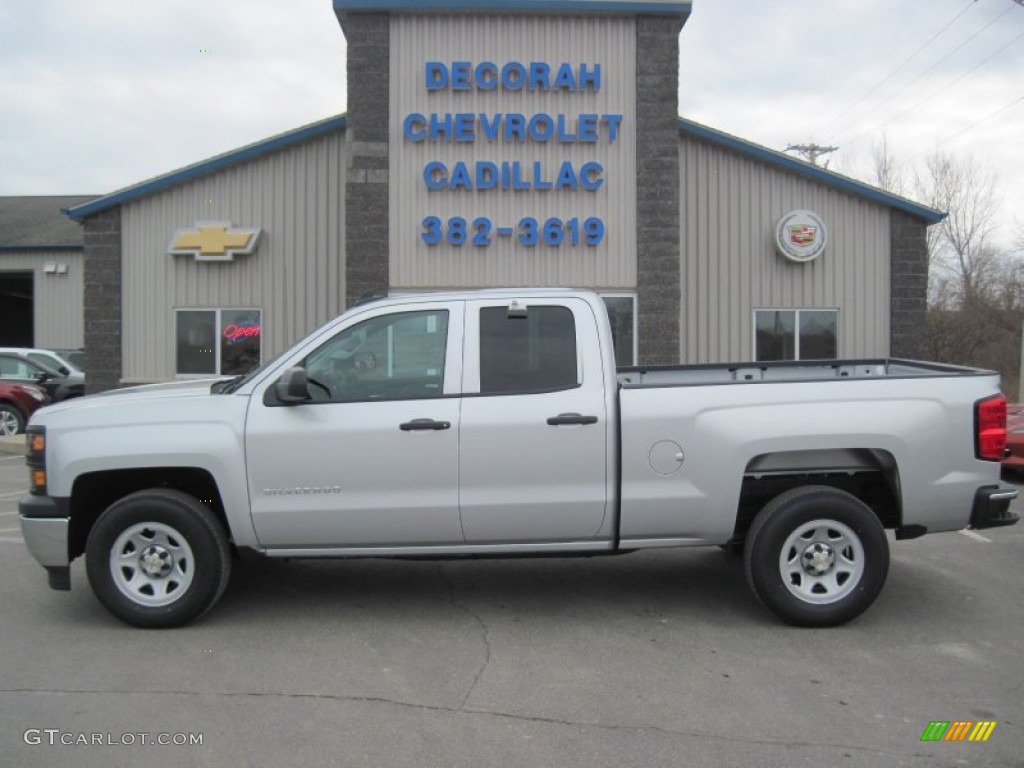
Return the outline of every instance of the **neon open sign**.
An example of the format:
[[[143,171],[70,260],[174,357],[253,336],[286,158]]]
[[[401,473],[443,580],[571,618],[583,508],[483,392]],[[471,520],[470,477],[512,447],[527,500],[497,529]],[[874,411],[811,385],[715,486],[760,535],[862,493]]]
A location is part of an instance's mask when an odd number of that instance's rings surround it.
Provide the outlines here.
[[[240,326],[235,324],[231,324],[224,327],[223,332],[223,336],[230,341],[234,342],[253,337],[259,336],[261,332],[261,326]]]

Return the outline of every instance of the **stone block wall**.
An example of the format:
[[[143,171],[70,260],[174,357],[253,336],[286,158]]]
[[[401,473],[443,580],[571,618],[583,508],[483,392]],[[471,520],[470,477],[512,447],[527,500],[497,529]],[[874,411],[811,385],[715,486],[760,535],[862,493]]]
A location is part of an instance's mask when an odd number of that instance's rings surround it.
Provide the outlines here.
[[[890,344],[890,355],[894,357],[918,359],[924,357],[923,336],[927,314],[928,274],[929,265],[926,230],[927,226],[924,222],[898,210],[892,208],[890,221],[891,255],[890,259],[891,285],[890,303],[891,307]]]
[[[122,262],[121,208],[115,207],[86,218],[83,222],[84,232],[84,314],[85,319],[84,338],[87,371],[86,386],[89,394],[119,387],[122,374],[121,326],[122,322]]]
[[[389,16],[384,13],[341,13],[338,17],[347,41],[348,105],[346,132],[348,166],[345,193],[346,307],[351,307],[363,294],[386,295],[389,285],[389,66],[390,33]]]
[[[681,252],[679,166],[678,83],[679,35],[684,19],[668,16],[638,16],[637,21],[637,224],[639,365],[678,364],[680,356],[680,317],[681,303],[680,266]]]

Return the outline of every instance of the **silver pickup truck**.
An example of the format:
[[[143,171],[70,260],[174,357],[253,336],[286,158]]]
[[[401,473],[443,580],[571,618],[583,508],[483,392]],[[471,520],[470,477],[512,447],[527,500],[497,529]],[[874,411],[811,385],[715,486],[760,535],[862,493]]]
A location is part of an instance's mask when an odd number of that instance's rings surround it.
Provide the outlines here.
[[[935,532],[1013,524],[1015,490],[999,486],[999,468],[1006,441],[1006,404],[992,372],[899,360],[872,360],[615,369],[611,330],[601,298],[589,292],[549,289],[519,289],[398,297],[360,304],[244,378],[139,386],[48,407],[34,414],[27,433],[31,488],[18,505],[25,541],[56,589],[70,589],[70,562],[85,553],[87,577],[101,604],[126,623],[150,627],[181,626],[211,609],[226,588],[234,555],[246,551],[269,557],[427,557],[614,554],[655,547],[719,546],[743,555],[747,578],[758,599],[786,622],[808,626],[836,625],[856,617],[874,601],[887,577],[890,528],[900,540]]]

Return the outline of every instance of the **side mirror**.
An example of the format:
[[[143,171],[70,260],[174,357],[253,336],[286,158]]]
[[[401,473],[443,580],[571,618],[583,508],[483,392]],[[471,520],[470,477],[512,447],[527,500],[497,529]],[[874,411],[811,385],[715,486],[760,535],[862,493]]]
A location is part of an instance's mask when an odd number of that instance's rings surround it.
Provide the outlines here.
[[[51,374],[45,371],[38,371],[35,375],[35,379],[39,382],[45,382],[54,377]]]
[[[276,395],[282,403],[296,403],[311,400],[307,383],[307,375],[305,369],[300,367],[293,367],[286,370],[282,376],[274,385]]]
[[[68,367],[61,365],[58,370],[63,376],[67,376],[71,374],[71,370],[67,368]]]

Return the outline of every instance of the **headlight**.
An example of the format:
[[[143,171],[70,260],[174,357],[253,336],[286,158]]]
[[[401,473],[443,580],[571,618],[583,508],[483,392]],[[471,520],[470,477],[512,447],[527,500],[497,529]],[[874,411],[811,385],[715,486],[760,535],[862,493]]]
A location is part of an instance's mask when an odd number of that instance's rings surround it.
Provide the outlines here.
[[[45,427],[38,425],[29,425],[26,430],[27,443],[26,462],[30,470],[30,480],[31,484],[30,491],[33,495],[45,495],[47,488],[46,461],[46,438]]]
[[[37,387],[30,385],[21,385],[25,392],[38,401],[43,402],[48,398],[45,392]]]

